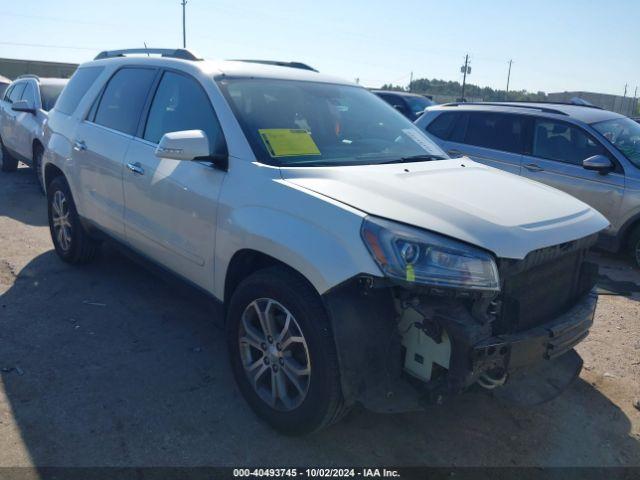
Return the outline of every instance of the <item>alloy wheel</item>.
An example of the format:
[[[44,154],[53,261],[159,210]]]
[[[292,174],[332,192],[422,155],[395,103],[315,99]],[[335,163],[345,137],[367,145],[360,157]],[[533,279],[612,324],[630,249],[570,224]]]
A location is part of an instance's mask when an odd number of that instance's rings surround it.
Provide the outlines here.
[[[307,343],[300,327],[293,315],[281,303],[269,298],[261,298],[250,303],[242,314],[238,340],[243,368],[251,386],[261,399],[274,409],[281,411],[290,411],[300,406],[306,397],[309,388],[311,372],[311,363]]]
[[[72,226],[70,220],[70,214],[68,206],[68,202],[63,192],[59,190],[56,190],[53,196],[52,203],[52,220],[55,237],[59,247],[65,252],[69,250],[71,246],[72,236]]]

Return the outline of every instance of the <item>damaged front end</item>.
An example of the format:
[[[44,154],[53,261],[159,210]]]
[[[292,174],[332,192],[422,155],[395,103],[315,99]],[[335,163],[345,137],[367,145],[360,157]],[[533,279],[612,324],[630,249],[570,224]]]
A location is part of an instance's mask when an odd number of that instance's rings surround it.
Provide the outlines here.
[[[582,361],[572,348],[586,337],[592,324],[597,298],[593,291],[598,267],[585,260],[586,253],[595,241],[595,235],[581,239],[534,251],[522,260],[497,259],[496,264],[500,280],[496,289],[432,286],[418,283],[413,279],[357,277],[333,289],[323,296],[330,315],[341,368],[343,392],[347,403],[360,402],[368,409],[382,413],[422,409],[426,403],[438,403],[475,385],[491,390],[499,397],[522,404],[537,404],[554,397],[574,380],[581,370]]]

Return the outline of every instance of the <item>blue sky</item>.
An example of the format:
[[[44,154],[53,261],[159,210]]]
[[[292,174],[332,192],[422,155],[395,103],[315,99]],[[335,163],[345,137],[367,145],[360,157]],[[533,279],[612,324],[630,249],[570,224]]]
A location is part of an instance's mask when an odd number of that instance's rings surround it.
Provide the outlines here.
[[[187,7],[187,45],[208,58],[260,58],[304,61],[324,72],[353,80],[357,78],[366,86],[378,86],[384,83],[407,84],[410,76],[461,80],[460,67],[467,52],[471,55],[472,72],[468,82],[499,88],[505,88],[508,59],[514,59],[510,88],[547,91],[582,90],[622,94],[626,82],[630,96],[640,81],[640,2],[636,0],[484,0],[404,0],[389,1],[285,0],[189,0]],[[0,5],[0,57],[79,62],[90,60],[99,50],[140,46],[182,46],[180,0],[112,0],[100,2],[87,0],[4,0]]]

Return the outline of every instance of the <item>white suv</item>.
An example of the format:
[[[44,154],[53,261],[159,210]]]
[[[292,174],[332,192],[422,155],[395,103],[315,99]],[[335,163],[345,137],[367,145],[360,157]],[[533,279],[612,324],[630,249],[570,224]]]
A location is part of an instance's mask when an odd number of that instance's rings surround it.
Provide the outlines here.
[[[43,152],[43,127],[47,120],[48,112],[53,106],[68,80],[55,78],[40,78],[34,75],[23,75],[7,87],[0,101],[0,169],[5,172],[14,172],[17,168],[18,162],[22,161],[33,168],[41,187],[44,191],[41,160]]]
[[[187,50],[152,50],[107,51],[79,68],[50,114],[44,163],[51,233],[57,254],[68,263],[91,261],[101,238],[113,238],[192,283],[225,304],[229,355],[238,386],[253,409],[273,426],[289,433],[306,433],[335,422],[356,401],[375,411],[407,411],[478,385],[513,398],[549,399],[580,372],[581,360],[572,348],[588,334],[597,300],[592,290],[596,268],[585,260],[585,252],[608,222],[591,207],[555,189],[464,159],[451,159],[402,115],[364,88],[312,71],[251,63],[203,61]],[[526,396],[517,388],[523,371],[526,375]],[[540,391],[531,386],[534,373],[540,378]]]

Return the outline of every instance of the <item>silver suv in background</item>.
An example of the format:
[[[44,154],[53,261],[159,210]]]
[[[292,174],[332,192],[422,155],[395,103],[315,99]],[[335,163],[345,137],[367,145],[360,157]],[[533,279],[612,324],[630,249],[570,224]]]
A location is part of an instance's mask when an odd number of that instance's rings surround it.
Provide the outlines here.
[[[43,136],[43,127],[48,117],[48,111],[52,109],[57,99],[68,80],[55,78],[40,78],[34,75],[24,75],[15,80],[6,90],[0,101],[0,167],[3,172],[11,172],[16,170],[19,160],[31,166],[36,173],[40,187],[44,191],[42,174]]]
[[[609,220],[611,226],[600,235],[599,243],[602,248],[612,251],[629,250],[636,266],[640,267],[640,124],[622,115],[590,106],[559,104],[505,102],[501,103],[454,103],[431,107],[415,123],[452,156],[467,156],[478,162],[538,181],[567,192],[594,207]]]

